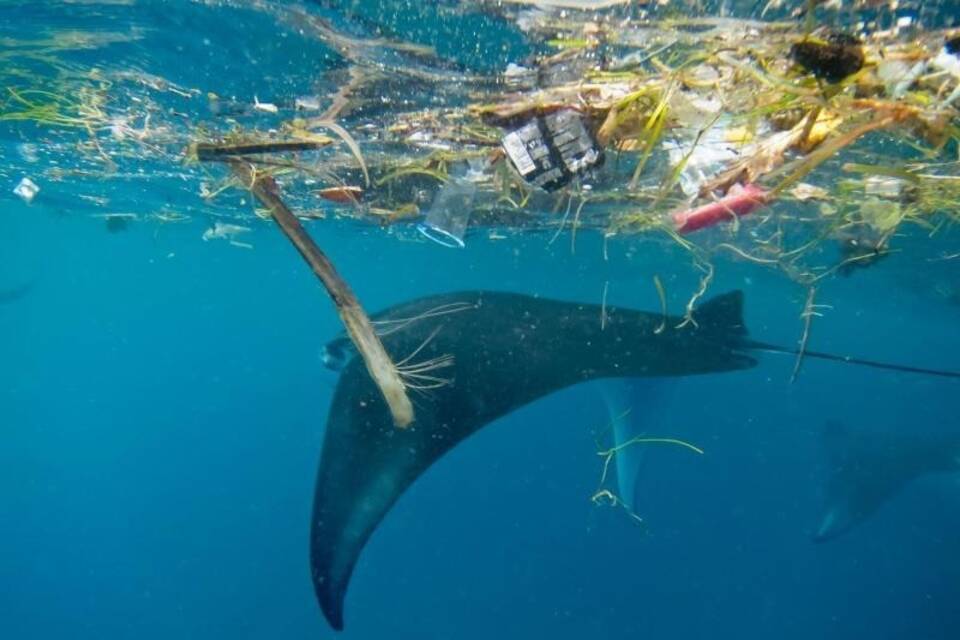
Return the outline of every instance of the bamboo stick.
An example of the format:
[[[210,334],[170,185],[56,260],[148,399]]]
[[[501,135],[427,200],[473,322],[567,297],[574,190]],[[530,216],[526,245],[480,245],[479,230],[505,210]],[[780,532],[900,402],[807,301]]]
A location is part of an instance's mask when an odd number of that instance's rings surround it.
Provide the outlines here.
[[[400,428],[408,427],[414,419],[413,406],[406,393],[406,388],[395,365],[386,351],[369,319],[348,284],[339,274],[332,263],[313,240],[281,198],[277,184],[271,176],[257,173],[255,167],[249,163],[238,159],[230,159],[229,163],[233,172],[250,190],[255,197],[271,212],[273,219],[298,251],[324,286],[333,302],[342,321],[363,359],[367,369],[388,405],[395,425]]]

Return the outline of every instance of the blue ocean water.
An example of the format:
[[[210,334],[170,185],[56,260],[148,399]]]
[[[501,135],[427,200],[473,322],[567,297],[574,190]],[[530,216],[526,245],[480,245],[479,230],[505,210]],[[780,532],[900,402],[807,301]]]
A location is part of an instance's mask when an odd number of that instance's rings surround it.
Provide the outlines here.
[[[0,291],[28,285],[0,311],[0,638],[210,638],[333,637],[313,598],[307,552],[313,483],[336,374],[324,368],[319,349],[341,329],[332,305],[285,239],[264,223],[246,237],[253,250],[200,239],[215,217],[168,178],[149,185],[134,179],[101,189],[140,212],[191,207],[196,216],[179,225],[135,221],[124,233],[108,233],[64,183],[45,183],[30,205],[10,193],[22,174],[39,170],[28,161],[3,174],[0,215]],[[609,419],[594,384],[561,391],[501,419],[440,460],[399,500],[362,554],[347,597],[347,638],[818,638],[950,639],[960,624],[960,479],[934,475],[912,484],[851,533],[826,544],[812,544],[828,468],[822,433],[830,420],[879,434],[934,435],[955,431],[957,382],[809,360],[791,385],[791,357],[769,353],[754,370],[680,380],[664,423],[650,426],[650,434],[695,442],[705,454],[652,445],[646,453],[638,523],[622,510],[593,504],[602,468],[597,442]],[[607,242],[590,231],[550,244],[550,233],[496,240],[477,234],[462,252],[400,238],[377,227],[332,220],[309,228],[371,311],[427,294],[464,289],[496,289],[597,303],[657,310],[653,273],[664,279],[670,308],[679,313],[698,281],[686,255],[674,246],[628,237]],[[338,64],[333,51],[281,44],[238,3],[226,3],[213,15],[200,4],[170,9],[167,3],[38,6],[14,2],[0,8],[10,32],[48,24],[129,29],[130,11],[147,29],[130,62],[187,86],[202,85],[225,95],[260,92],[264,77],[222,71],[256,64],[276,95],[309,90],[307,76]],[[943,369],[957,368],[957,261],[937,260],[951,250],[950,237],[932,240],[913,229],[895,254],[850,278],[829,278],[820,288],[817,301],[830,306],[813,324],[810,346],[822,351]],[[797,343],[805,291],[772,272],[733,260],[719,268],[711,293],[742,289],[752,337],[790,347]],[[12,158],[19,145],[55,139],[43,129],[4,124],[4,154]],[[196,32],[215,31],[237,48],[200,57]]]

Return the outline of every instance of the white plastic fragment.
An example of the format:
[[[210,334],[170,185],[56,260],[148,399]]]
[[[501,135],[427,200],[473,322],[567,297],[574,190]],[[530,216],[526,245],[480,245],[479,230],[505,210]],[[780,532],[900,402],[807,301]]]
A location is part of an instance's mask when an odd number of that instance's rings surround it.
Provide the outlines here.
[[[931,65],[960,79],[960,56],[950,52],[946,47],[943,47],[935,58],[931,61]]]
[[[508,86],[516,88],[532,88],[536,86],[537,80],[537,71],[511,62],[507,67],[503,74],[504,80]]]
[[[801,182],[794,186],[790,192],[796,199],[801,201],[812,200],[823,200],[825,201],[830,199],[830,195],[827,189],[810,184]]]
[[[244,248],[253,248],[251,244],[243,242],[237,240],[236,237],[242,234],[250,232],[251,228],[227,223],[215,222],[213,227],[206,230],[202,235],[203,241],[218,240],[227,240],[231,245]]]
[[[511,62],[508,64],[504,74],[505,77],[510,78],[525,75],[533,72],[528,68],[518,64]]]
[[[441,141],[435,140],[433,134],[425,130],[419,130],[411,134],[404,139],[406,143],[424,148],[448,151],[452,149],[451,145]]]
[[[315,111],[320,110],[321,106],[319,98],[316,96],[303,96],[295,99],[295,109],[300,110]]]
[[[960,53],[954,48],[948,45],[941,48],[939,53],[929,64],[934,68],[946,72],[958,80],[957,86],[953,90],[942,102],[943,107],[949,106],[960,99]]]
[[[256,95],[254,98],[254,109],[260,111],[268,113],[278,113],[278,108],[275,104],[271,103],[261,103]]]
[[[686,196],[692,197],[698,194],[701,186],[725,167],[750,151],[752,145],[736,139],[738,135],[742,137],[743,133],[730,128],[726,119],[721,118],[703,132],[687,130],[675,138],[664,141],[663,148],[667,151],[670,165],[676,167],[684,165],[679,177],[679,186]]]
[[[911,66],[902,61],[896,60],[886,60],[879,63],[877,69],[878,78],[884,83],[888,95],[893,98],[902,98],[910,88],[927,69],[927,61],[920,61]]]
[[[477,186],[467,180],[452,180],[441,189],[435,198],[423,222],[418,226],[418,230],[426,237],[443,246],[453,248],[465,248],[464,240],[472,211]]]
[[[872,196],[892,200],[898,200],[901,194],[904,186],[904,181],[898,178],[885,176],[871,176],[865,179],[865,195]]]
[[[12,192],[28,203],[31,203],[40,190],[40,187],[28,177],[23,177],[19,183]]]

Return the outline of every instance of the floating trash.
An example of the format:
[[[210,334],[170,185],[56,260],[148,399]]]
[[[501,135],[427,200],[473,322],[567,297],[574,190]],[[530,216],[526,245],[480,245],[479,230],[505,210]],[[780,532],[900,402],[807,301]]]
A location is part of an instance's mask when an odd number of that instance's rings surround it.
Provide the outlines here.
[[[18,196],[27,203],[31,203],[36,196],[41,188],[28,177],[23,177],[16,187],[14,188],[13,193]]]
[[[277,105],[268,102],[266,103],[259,101],[258,97],[254,96],[254,110],[263,112],[268,113],[274,114],[278,113],[279,109]]]
[[[213,226],[205,231],[201,237],[205,242],[213,240],[225,240],[231,245],[243,248],[253,248],[251,244],[237,240],[237,237],[251,232],[253,230],[248,227],[228,223],[216,222]]]
[[[357,204],[362,200],[364,192],[362,188],[354,186],[340,186],[336,187],[329,187],[318,190],[316,194],[322,198],[329,201],[341,204]]]
[[[678,211],[671,216],[678,232],[682,234],[688,233],[712,226],[726,220],[733,220],[753,212],[766,204],[768,197],[767,192],[755,185],[749,184],[742,186],[738,184],[729,190],[726,196],[712,203],[690,210]]]
[[[305,111],[319,111],[321,108],[321,103],[319,97],[315,96],[303,96],[295,98],[295,109]]]
[[[182,246],[184,233],[249,249],[255,234],[282,233],[292,247],[248,256],[247,267],[274,271],[299,255],[324,288],[345,329],[321,354],[325,366],[343,373],[331,418],[321,473],[323,491],[312,521],[313,560],[334,559],[312,573],[330,624],[342,628],[342,600],[356,553],[370,532],[348,517],[330,529],[329,503],[382,516],[393,497],[382,490],[415,479],[364,463],[363,454],[381,461],[394,454],[392,471],[411,469],[411,453],[437,451],[470,434],[470,422],[526,388],[540,394],[545,377],[566,384],[594,376],[598,362],[616,374],[650,374],[651,353],[629,341],[662,340],[659,366],[704,374],[753,366],[736,294],[709,301],[711,287],[758,283],[760,271],[778,275],[786,286],[763,300],[773,318],[792,304],[799,316],[794,376],[806,355],[850,360],[806,350],[811,325],[829,306],[853,305],[858,327],[872,327],[867,291],[900,317],[899,289],[936,290],[956,304],[960,183],[960,40],[955,3],[774,0],[762,3],[607,0],[488,0],[481,2],[400,3],[223,1],[164,4],[163,24],[183,26],[184,35],[157,27],[151,3],[59,1],[44,3],[13,2],[2,48],[0,116],[7,151],[0,155],[0,173],[24,202],[31,202],[44,184],[43,214],[27,235],[41,243],[54,231],[54,251],[95,236],[73,230],[90,223],[152,255],[180,261],[134,282],[143,288],[180,273],[204,273],[203,256]],[[528,286],[555,288],[566,299],[595,295],[598,305],[552,303],[497,294],[419,298],[371,316],[321,248],[328,242],[368,276],[357,290],[400,301],[406,280],[434,290],[492,280],[506,287],[506,271],[542,276]],[[436,259],[417,266],[420,235],[449,248],[476,244],[470,274],[438,273]],[[652,277],[660,302],[658,313],[630,314],[640,272]],[[268,316],[268,337],[288,335],[299,323],[276,310]],[[554,349],[560,358],[532,369],[510,344],[520,342],[535,357]],[[923,323],[904,322],[894,338],[923,335]],[[879,263],[861,287],[834,279],[855,276]],[[233,271],[236,285],[255,289],[259,280]],[[110,263],[136,265],[137,254],[123,250]],[[70,285],[83,280],[60,268],[52,274]],[[487,386],[489,402],[476,403],[477,379]],[[19,300],[23,290],[5,289],[0,303]],[[907,373],[922,368],[861,363]],[[360,501],[343,488],[368,487]],[[496,340],[503,358],[484,352]],[[179,86],[160,73],[198,86]]]
[[[426,237],[444,246],[454,248],[464,248],[465,244],[464,239],[473,208],[476,191],[476,186],[471,182],[464,180],[452,180],[443,187],[436,196],[423,222],[418,225],[418,230]]]
[[[960,195],[960,30],[932,27],[929,18],[905,20],[901,12],[882,20],[867,10],[826,17],[833,9],[820,4],[813,16],[796,3],[770,2],[765,20],[687,15],[656,3],[560,1],[476,4],[475,10],[522,37],[524,46],[476,71],[420,44],[343,30],[305,8],[271,4],[267,13],[292,35],[336,49],[347,70],[282,81],[255,75],[239,99],[218,85],[183,88],[149,70],[74,63],[68,48],[43,53],[61,73],[35,84],[7,74],[8,97],[0,108],[5,127],[40,127],[52,134],[42,143],[16,132],[38,149],[8,155],[7,175],[22,175],[25,163],[38,156],[37,179],[90,184],[85,193],[104,193],[109,182],[165,180],[184,197],[171,200],[185,216],[217,216],[202,237],[243,246],[251,213],[273,221],[272,207],[282,200],[294,219],[316,219],[312,227],[347,219],[380,227],[398,225],[460,248],[472,230],[482,228],[477,237],[516,240],[527,233],[569,234],[571,252],[579,233],[597,233],[607,247],[634,235],[667,236],[694,254],[699,268],[725,253],[779,269],[792,282],[811,283],[835,273],[842,231],[868,228],[883,235],[878,251],[900,250],[901,239],[915,229],[927,229],[909,247],[946,238],[960,218],[955,204]],[[32,67],[31,47],[11,47],[9,69]],[[112,40],[87,33],[92,55]],[[16,193],[27,201],[36,193],[30,182]],[[251,209],[249,191],[259,184],[258,208]]]
[[[507,134],[503,139],[502,144],[513,166],[527,182],[549,191],[557,190],[570,182],[573,178],[602,163],[603,154],[587,130],[579,113],[571,109],[562,109],[556,112],[534,118],[519,128]]]

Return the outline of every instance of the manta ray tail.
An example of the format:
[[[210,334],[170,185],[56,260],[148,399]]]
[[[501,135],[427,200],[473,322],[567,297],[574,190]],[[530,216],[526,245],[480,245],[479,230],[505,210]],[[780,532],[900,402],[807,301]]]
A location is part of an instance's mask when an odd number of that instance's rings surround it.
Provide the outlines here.
[[[700,329],[708,333],[727,338],[742,338],[741,346],[746,349],[797,356],[801,352],[797,349],[785,347],[757,341],[744,339],[748,333],[742,317],[743,295],[741,291],[732,291],[713,298],[700,305],[694,316]],[[960,371],[945,370],[921,367],[832,354],[813,350],[803,349],[803,357],[850,364],[884,370],[960,379]]]
[[[802,353],[804,357],[855,365],[884,370],[933,376],[960,379],[960,371],[953,371],[913,366],[839,355],[805,349]],[[743,345],[748,348],[771,353],[776,353],[796,356],[800,354],[800,350],[754,341],[748,341]]]

